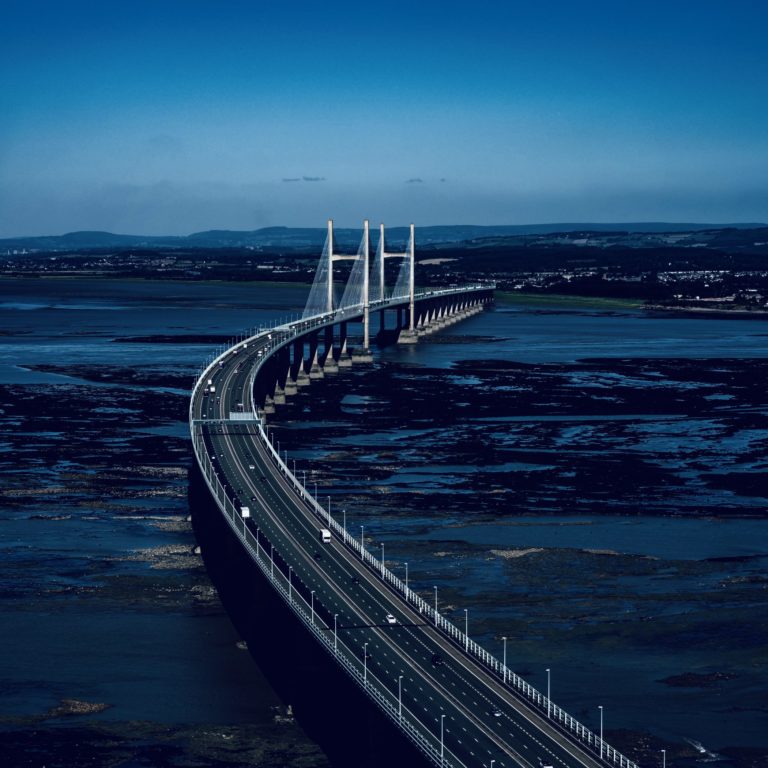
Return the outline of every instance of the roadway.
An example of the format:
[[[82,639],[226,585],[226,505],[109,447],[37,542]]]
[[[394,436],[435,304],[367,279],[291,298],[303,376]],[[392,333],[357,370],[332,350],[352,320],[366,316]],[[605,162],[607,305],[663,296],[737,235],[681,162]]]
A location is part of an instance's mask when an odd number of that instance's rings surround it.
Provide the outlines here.
[[[275,568],[290,576],[291,588],[314,608],[313,620],[326,631],[335,635],[339,645],[356,651],[370,683],[389,690],[401,702],[403,716],[419,720],[439,740],[442,725],[445,763],[504,768],[520,767],[596,768],[602,763],[564,735],[556,724],[528,705],[409,603],[351,548],[334,535],[330,543],[321,543],[320,530],[327,526],[290,477],[279,466],[254,421],[228,421],[230,413],[239,411],[239,404],[250,410],[251,397],[249,389],[251,367],[266,354],[267,337],[227,355],[211,376],[216,390],[212,395],[202,385],[196,391],[191,410],[192,418],[200,420],[205,445],[220,480],[237,507],[248,506],[252,516],[245,521],[263,557],[271,558]],[[387,622],[388,613],[396,618],[396,624]]]

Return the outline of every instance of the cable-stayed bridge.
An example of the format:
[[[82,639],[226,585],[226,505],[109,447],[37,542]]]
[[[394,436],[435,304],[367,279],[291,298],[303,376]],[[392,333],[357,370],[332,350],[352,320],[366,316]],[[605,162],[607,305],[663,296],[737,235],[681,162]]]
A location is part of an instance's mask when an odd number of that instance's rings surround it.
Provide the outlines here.
[[[189,417],[195,457],[211,500],[266,582],[337,666],[432,765],[496,768],[597,768],[601,766],[638,767],[603,739],[602,712],[599,732],[588,728],[526,682],[507,665],[507,642],[500,660],[471,639],[467,622],[462,630],[442,615],[437,587],[409,583],[388,570],[383,549],[378,557],[367,550],[364,532],[352,532],[308,491],[287,454],[275,445],[266,423],[268,415],[300,387],[345,365],[370,361],[370,313],[391,314],[395,314],[395,333],[409,342],[479,311],[493,299],[493,285],[470,285],[440,290],[416,290],[414,228],[404,252],[387,253],[382,226],[375,258],[371,263],[367,222],[356,254],[335,253],[332,223],[303,315],[295,320],[262,330],[238,341],[209,361],[193,386]],[[344,259],[355,262],[337,301],[333,264]],[[387,258],[402,259],[398,276],[391,290],[384,282],[384,263]],[[349,349],[348,324],[363,322],[359,346]]]

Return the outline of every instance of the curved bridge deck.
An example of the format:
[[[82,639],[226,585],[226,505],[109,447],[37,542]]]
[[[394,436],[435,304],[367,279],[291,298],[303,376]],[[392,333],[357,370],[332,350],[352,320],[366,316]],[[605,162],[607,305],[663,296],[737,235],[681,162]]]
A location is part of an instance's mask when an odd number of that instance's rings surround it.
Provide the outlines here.
[[[325,329],[362,318],[362,312],[348,311],[313,317],[267,330],[232,347],[210,363],[195,384],[190,407],[190,420],[195,456],[212,496],[226,520],[262,573],[317,641],[411,741],[437,766],[596,768],[601,765],[638,767],[520,678],[464,634],[366,550],[365,543],[342,528],[304,488],[269,441],[264,426],[263,411],[277,391],[316,364],[316,346],[309,359],[290,362],[285,351]],[[436,314],[447,321],[474,308],[478,310],[493,296],[490,288],[479,286],[417,295],[415,300],[454,309]],[[400,306],[402,301],[380,302],[380,309]]]

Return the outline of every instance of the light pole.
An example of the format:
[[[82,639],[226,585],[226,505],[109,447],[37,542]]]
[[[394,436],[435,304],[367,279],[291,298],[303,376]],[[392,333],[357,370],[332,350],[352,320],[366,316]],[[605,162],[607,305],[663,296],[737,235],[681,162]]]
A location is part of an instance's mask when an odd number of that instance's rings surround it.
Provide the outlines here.
[[[314,624],[314,598],[315,590],[311,590],[311,622],[313,626]]]
[[[507,676],[507,636],[502,636],[503,644],[503,680],[506,684]]]
[[[255,538],[256,538],[257,560],[260,560],[260,555],[259,534],[259,527],[257,527],[256,530],[256,534]]]
[[[381,546],[381,575],[383,579],[384,577],[385,568],[384,561],[384,544],[382,541]]]
[[[274,580],[274,546],[270,541],[270,577]]]
[[[289,566],[288,583],[289,581],[289,600],[292,604],[293,601],[292,594],[292,570],[293,570],[292,566]]]
[[[303,481],[302,486],[303,484],[303,490],[306,490],[306,470],[302,470],[303,474]]]
[[[493,768],[494,764],[496,761],[495,759],[491,759],[489,768]]]
[[[361,530],[361,560],[364,560],[364,526],[362,525],[360,526]]]
[[[661,749],[662,757],[662,768],[666,768],[666,749]]]
[[[342,510],[343,514],[343,523],[344,537],[346,537],[346,510],[344,509]]]
[[[551,672],[550,668],[546,668],[547,678],[547,717],[550,717],[550,710],[551,688]]]
[[[364,643],[364,685],[367,686],[367,648],[368,642]]]
[[[331,498],[329,495],[327,498],[327,518],[329,527],[330,527],[331,519]]]
[[[445,714],[441,714],[440,744],[440,752],[441,766],[444,761],[444,724]]]
[[[603,705],[599,705],[598,707],[600,711],[600,757],[602,760],[603,752]]]
[[[464,608],[465,618],[465,651],[468,651],[469,640],[468,631],[468,609]]]
[[[337,649],[337,620],[338,614],[334,614],[334,652],[336,655]]]
[[[402,683],[403,675],[399,675],[398,680],[398,715],[399,719],[402,719]]]
[[[436,627],[438,623],[437,598],[437,586],[434,586],[434,621]]]
[[[405,567],[405,585],[406,599],[408,595],[409,584],[408,567],[408,563],[406,562],[404,563]]]

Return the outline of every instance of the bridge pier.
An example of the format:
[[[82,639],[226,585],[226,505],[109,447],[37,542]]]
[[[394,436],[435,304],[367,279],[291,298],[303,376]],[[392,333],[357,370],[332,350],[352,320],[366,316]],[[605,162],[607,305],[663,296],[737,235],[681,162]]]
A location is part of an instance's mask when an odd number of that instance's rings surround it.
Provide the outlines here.
[[[325,349],[322,364],[324,374],[333,373],[338,372],[338,366],[334,357],[334,326],[329,326],[325,328],[324,337],[324,345]]]

